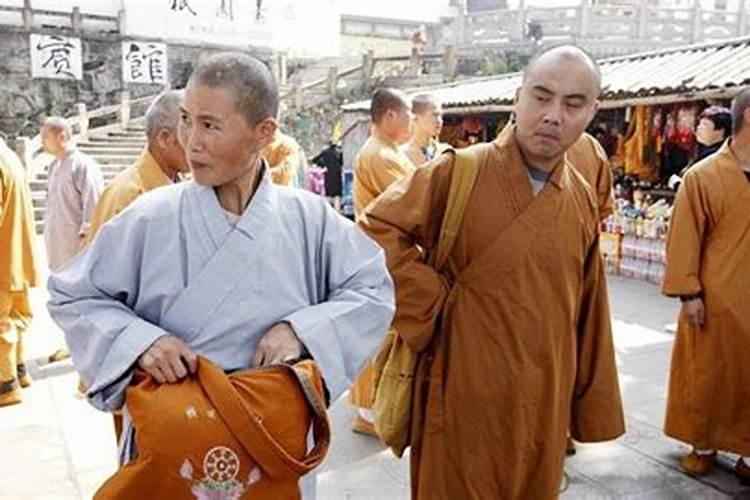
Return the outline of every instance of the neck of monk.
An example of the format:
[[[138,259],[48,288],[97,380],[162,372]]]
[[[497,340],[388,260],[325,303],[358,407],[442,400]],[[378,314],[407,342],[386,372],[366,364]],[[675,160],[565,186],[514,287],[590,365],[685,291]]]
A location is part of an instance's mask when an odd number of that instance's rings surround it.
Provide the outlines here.
[[[174,182],[177,180],[179,170],[170,165],[168,160],[166,157],[158,147],[152,147],[152,145],[148,145],[148,150],[154,160],[164,174],[167,178]]]
[[[373,135],[382,141],[386,143],[395,147],[397,143],[394,137],[391,136],[385,128],[377,125],[373,127]]]
[[[215,188],[219,203],[224,210],[237,215],[241,215],[249,203],[257,189],[262,173],[263,167],[262,158],[259,153],[252,161],[252,166],[239,177]]]
[[[743,130],[738,134],[731,137],[730,147],[738,161],[742,169],[746,171],[750,171],[750,134]]]
[[[421,148],[425,148],[429,146],[432,139],[432,134],[429,132],[415,130],[415,131],[411,139],[412,142]]]

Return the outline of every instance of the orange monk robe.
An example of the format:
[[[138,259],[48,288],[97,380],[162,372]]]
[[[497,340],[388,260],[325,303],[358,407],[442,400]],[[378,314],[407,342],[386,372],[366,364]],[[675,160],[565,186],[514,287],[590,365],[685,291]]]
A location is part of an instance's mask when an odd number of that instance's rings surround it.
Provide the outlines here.
[[[718,152],[693,166],[684,177],[675,201],[667,246],[667,262],[662,290],[668,296],[686,296],[701,294],[705,305],[705,325],[699,329],[680,319],[673,349],[665,426],[665,434],[701,449],[720,449],[750,457],[750,364],[747,357],[750,352],[750,219],[750,185],[727,141]]]
[[[598,247],[597,204],[590,186],[565,162],[557,165],[544,189],[534,198],[527,171],[512,134],[493,143],[473,147],[486,154],[444,275],[424,264],[424,253],[435,250],[448,194],[454,157],[443,156],[392,187],[367,209],[359,225],[385,249],[389,268],[396,286],[397,310],[393,326],[412,350],[422,353],[416,375],[411,439],[412,495],[415,499],[489,498],[496,499],[556,499],[561,482],[567,430],[577,440],[587,442],[614,439],[625,431],[611,335],[610,317],[602,262]],[[434,334],[437,320],[442,321],[440,333]]]
[[[301,164],[301,149],[295,139],[279,131],[277,131],[271,144],[264,149],[262,154],[269,164],[272,180],[276,184],[289,186],[293,184]]]
[[[613,213],[614,201],[611,166],[606,153],[597,139],[591,135],[584,132],[581,136],[566,152],[566,159],[573,168],[587,181],[594,191],[598,205],[599,221],[603,221]],[[511,132],[513,124],[508,123],[501,132],[499,139],[501,140]]]
[[[165,185],[172,184],[172,180],[167,177],[146,147],[145,147],[137,161],[114,177],[103,192],[97,204],[91,221],[91,225],[86,237],[86,244],[90,243],[101,227],[103,225],[133,202],[136,198],[144,193]]]
[[[427,148],[423,148],[414,141],[410,141],[404,146],[403,151],[414,166],[418,167],[423,165],[451,147],[449,144],[442,143],[435,140],[431,139]],[[429,158],[425,150],[431,154]]]
[[[367,140],[356,157],[354,164],[354,184],[353,188],[355,216],[358,220],[367,206],[394,182],[411,174],[416,169],[403,152],[391,141],[374,133]],[[375,374],[372,365],[368,363],[358,376],[353,385],[350,394],[351,402],[358,407],[368,409],[372,407]]]
[[[599,215],[599,220],[603,221],[613,213],[614,200],[611,168],[607,155],[600,143],[588,133],[584,133],[581,137],[566,153],[566,159],[589,184],[595,192]]]
[[[17,364],[23,363],[22,337],[29,325],[32,315],[29,305],[28,288],[38,285],[38,273],[35,249],[35,228],[31,198],[24,168],[17,156],[0,139],[0,322],[9,321],[15,328],[16,335],[0,339],[0,382],[15,379]]]

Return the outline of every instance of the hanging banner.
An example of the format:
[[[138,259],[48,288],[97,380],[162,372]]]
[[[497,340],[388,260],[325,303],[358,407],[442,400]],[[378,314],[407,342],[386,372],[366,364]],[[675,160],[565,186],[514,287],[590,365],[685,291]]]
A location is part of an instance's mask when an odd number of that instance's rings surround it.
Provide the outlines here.
[[[55,35],[30,34],[30,53],[32,78],[44,78],[74,80],[82,80],[82,52],[80,39]]]
[[[166,84],[168,81],[168,68],[167,45],[162,43],[134,42],[130,41],[122,43],[122,59],[123,81],[127,83],[146,84]]]

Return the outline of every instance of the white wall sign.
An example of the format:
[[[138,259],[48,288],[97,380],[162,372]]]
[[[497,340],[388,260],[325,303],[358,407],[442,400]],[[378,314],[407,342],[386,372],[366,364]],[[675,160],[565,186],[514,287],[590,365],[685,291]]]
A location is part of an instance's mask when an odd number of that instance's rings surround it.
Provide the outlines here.
[[[168,80],[168,67],[167,48],[166,44],[158,43],[136,42],[127,41],[122,43],[122,59],[123,81],[127,83],[152,84],[165,84]]]
[[[80,39],[54,35],[30,34],[30,49],[32,78],[46,78],[78,80],[82,79],[82,52]]]
[[[123,0],[125,12],[125,35],[135,38],[160,38],[164,40],[197,43],[207,43],[234,46],[239,48],[262,47],[277,50],[287,50],[297,54],[310,56],[337,55],[340,32],[340,13],[335,0]]]

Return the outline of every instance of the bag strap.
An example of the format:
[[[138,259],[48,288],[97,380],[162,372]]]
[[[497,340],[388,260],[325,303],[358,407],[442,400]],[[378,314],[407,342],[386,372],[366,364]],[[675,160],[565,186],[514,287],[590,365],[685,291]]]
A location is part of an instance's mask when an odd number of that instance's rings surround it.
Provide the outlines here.
[[[481,145],[458,150],[454,149],[445,150],[445,153],[454,155],[454,162],[451,175],[450,187],[436,252],[433,254],[434,258],[430,260],[434,268],[439,271],[443,268],[454,245],[463,220],[464,214],[472,193],[479,171],[479,166],[489,150],[489,145]]]

